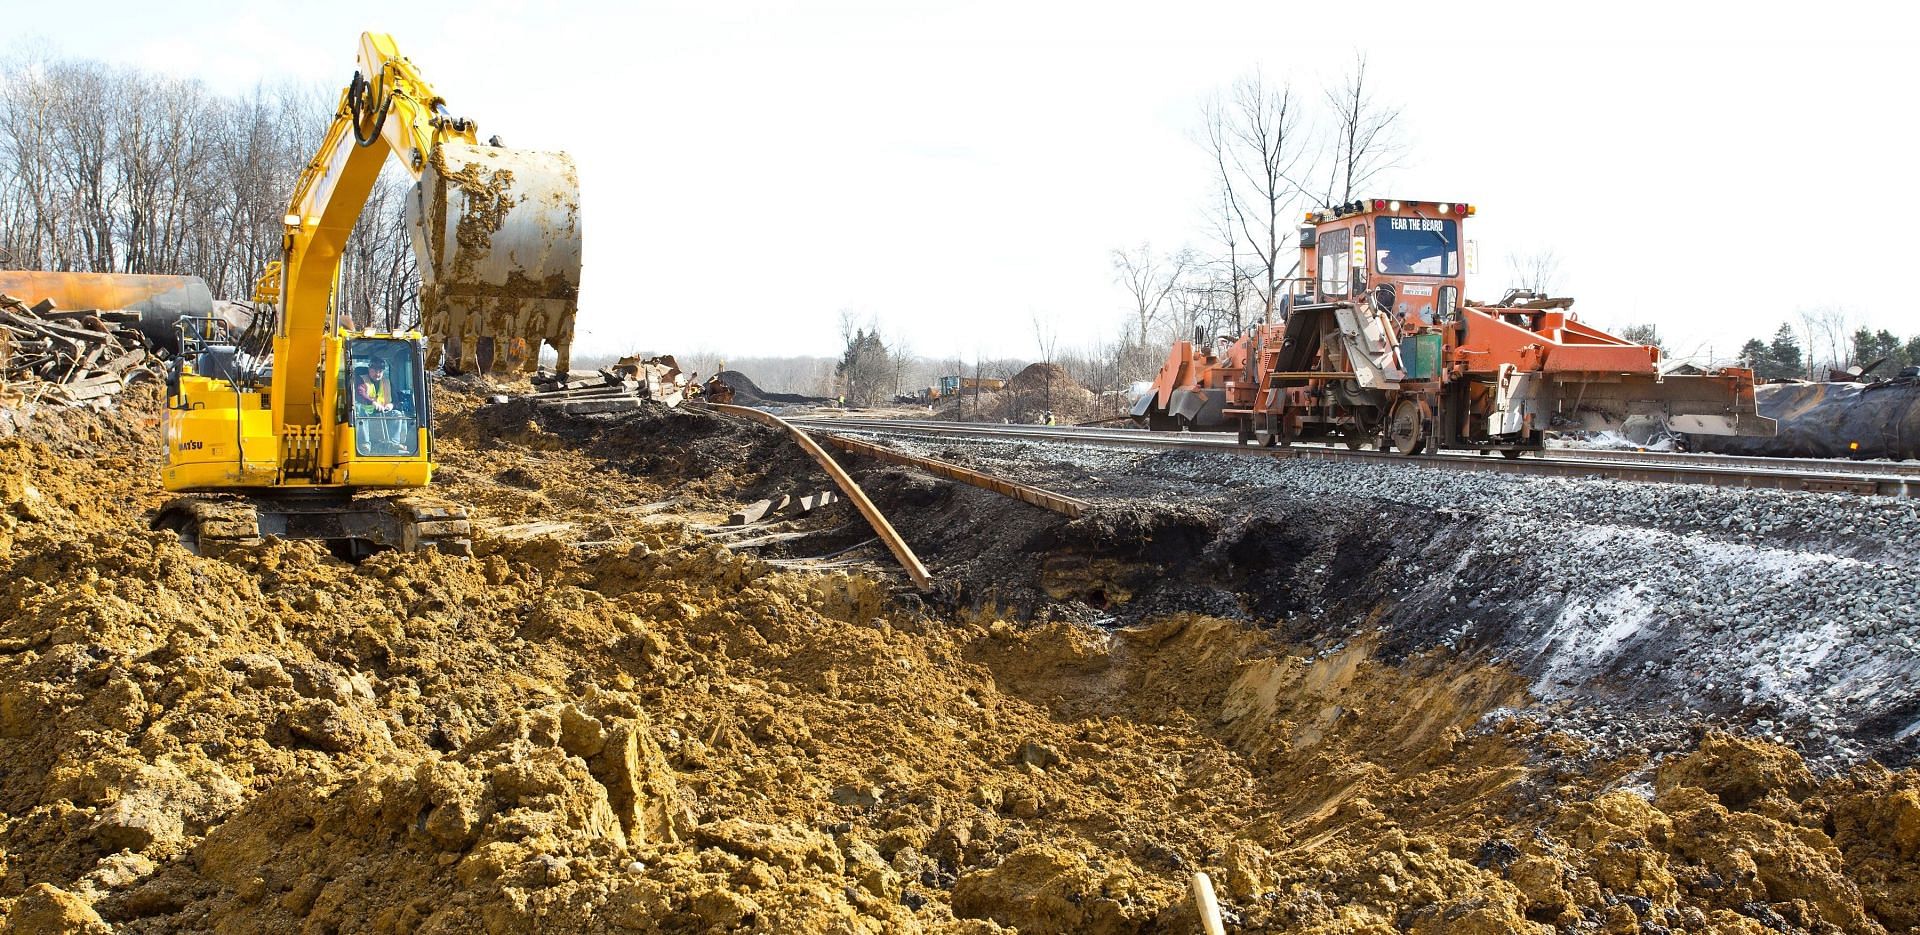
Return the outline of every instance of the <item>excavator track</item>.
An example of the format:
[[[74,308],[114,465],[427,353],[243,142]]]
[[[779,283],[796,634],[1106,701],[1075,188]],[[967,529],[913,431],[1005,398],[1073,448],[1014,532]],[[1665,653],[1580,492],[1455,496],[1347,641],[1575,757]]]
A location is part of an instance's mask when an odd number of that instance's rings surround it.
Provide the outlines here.
[[[159,510],[151,523],[151,529],[177,532],[184,546],[194,554],[217,557],[234,548],[255,545],[262,541],[256,506],[242,496],[200,494],[176,497]]]
[[[175,498],[158,511],[150,525],[157,530],[176,530],[185,546],[197,554],[217,557],[233,549],[259,544],[267,537],[323,540],[341,558],[358,559],[382,550],[422,551],[431,549],[458,556],[472,555],[471,527],[465,507],[452,501],[417,494],[361,496],[327,492],[311,495],[271,495],[191,494]]]
[[[451,501],[429,496],[408,495],[385,498],[397,520],[402,524],[403,550],[415,551],[433,549],[456,556],[472,555],[471,524],[465,507]]]

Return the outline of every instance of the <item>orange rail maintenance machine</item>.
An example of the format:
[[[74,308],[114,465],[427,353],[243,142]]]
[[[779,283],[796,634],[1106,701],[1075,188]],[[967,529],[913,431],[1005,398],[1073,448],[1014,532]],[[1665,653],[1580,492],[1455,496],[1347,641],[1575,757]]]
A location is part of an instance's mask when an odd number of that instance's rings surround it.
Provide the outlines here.
[[[1569,300],[1514,291],[1494,305],[1478,305],[1463,298],[1470,249],[1461,232],[1476,208],[1463,202],[1357,201],[1308,215],[1300,233],[1301,269],[1309,272],[1276,302],[1276,321],[1258,324],[1237,338],[1176,342],[1149,392],[1135,401],[1132,416],[1153,429],[1238,427],[1242,441],[1272,446],[1299,440],[1338,440],[1356,448],[1369,443],[1413,455],[1429,448],[1497,450],[1510,457],[1541,448],[1548,426],[1616,430],[1632,415],[1662,418],[1671,431],[1699,434],[1772,435],[1773,421],[1756,415],[1753,372],[1737,367],[1692,375],[1661,374],[1659,348],[1625,341],[1577,321]]]

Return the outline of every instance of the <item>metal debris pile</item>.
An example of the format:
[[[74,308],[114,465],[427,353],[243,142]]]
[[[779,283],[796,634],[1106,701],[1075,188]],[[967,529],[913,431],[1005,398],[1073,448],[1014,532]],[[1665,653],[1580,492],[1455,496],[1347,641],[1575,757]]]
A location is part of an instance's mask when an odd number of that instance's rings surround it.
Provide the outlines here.
[[[579,415],[628,411],[639,408],[645,400],[676,407],[696,397],[724,403],[731,398],[731,389],[714,377],[701,384],[696,375],[683,372],[672,355],[651,357],[628,356],[588,377],[566,380],[562,375],[544,371],[531,378],[536,391],[526,397],[537,404],[565,413]]]
[[[105,403],[141,374],[152,374],[151,366],[159,359],[138,326],[142,314],[137,310],[59,309],[50,298],[34,303],[0,292],[0,398],[9,402],[51,402],[73,405]]]

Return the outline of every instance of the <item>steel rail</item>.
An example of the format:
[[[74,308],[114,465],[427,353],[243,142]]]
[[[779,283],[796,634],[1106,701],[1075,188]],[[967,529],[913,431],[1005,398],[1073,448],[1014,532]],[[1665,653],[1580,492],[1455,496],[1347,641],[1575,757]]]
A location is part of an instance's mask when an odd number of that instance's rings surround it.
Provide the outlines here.
[[[804,431],[789,422],[762,410],[728,404],[708,403],[708,407],[715,411],[755,421],[786,432],[835,482],[868,522],[876,534],[886,545],[918,589],[925,591],[932,590],[932,578],[925,566],[887,519],[839,464]]]
[[[1479,457],[1470,452],[1408,456],[1395,453],[1301,444],[1271,449],[1239,444],[1234,434],[1150,432],[1140,430],[872,419],[806,418],[789,421],[813,430],[942,437],[995,438],[1119,447],[1202,450],[1281,459],[1352,460],[1416,465],[1446,470],[1469,470],[1542,476],[1600,477],[1637,482],[1699,484],[1729,487],[1847,493],[1909,498],[1920,497],[1920,470],[1872,471],[1879,466],[1848,461],[1843,467],[1800,459],[1739,459],[1730,464],[1713,455],[1684,456],[1684,460],[1640,457],[1662,453],[1581,452],[1573,457],[1558,449],[1544,457],[1506,458]]]
[[[1089,505],[1086,501],[948,462],[909,454],[877,444],[836,434],[821,433],[820,438],[828,444],[851,453],[890,463],[913,467],[1074,518],[1080,517]]]
[[[1811,470],[1817,474],[1882,474],[1920,478],[1920,461],[1847,461],[1814,457],[1760,457],[1756,455],[1713,455],[1696,451],[1633,451],[1608,447],[1548,447],[1544,456],[1563,461],[1630,461],[1660,465],[1697,465],[1722,468],[1749,467],[1764,470]],[[1143,432],[1137,428],[1092,428],[1088,426],[1022,426],[989,422],[938,422],[934,420],[886,419],[834,419],[835,424],[923,424],[928,427],[943,424],[976,424],[984,432],[1015,432],[1019,434],[1050,432],[1072,436],[1078,432]],[[1234,432],[1183,432],[1183,436],[1213,440],[1234,440]],[[1441,457],[1478,457],[1479,453],[1465,448],[1435,453]],[[1320,442],[1293,442],[1297,445],[1345,446]]]
[[[1561,460],[1601,461],[1693,465],[1720,468],[1744,467],[1765,470],[1797,470],[1824,474],[1839,473],[1902,476],[1920,478],[1920,462],[1863,461],[1810,458],[1783,458],[1687,452],[1549,447],[1544,456]],[[846,419],[818,419],[819,425],[830,421],[836,425],[868,424],[886,426],[909,424],[923,426],[960,425],[977,426],[979,431],[1009,433],[1025,438],[1043,431],[1070,438],[1084,431],[1118,432],[1145,434],[1141,429],[1102,429],[1085,426],[1042,426],[981,423],[956,423],[920,420]],[[1178,433],[1164,432],[1158,434],[1234,443],[1235,434],[1231,432],[1202,431]],[[1483,456],[1481,452],[1470,450],[1446,450],[1434,456],[1470,458]],[[1340,443],[1294,442],[1295,446],[1345,447]]]

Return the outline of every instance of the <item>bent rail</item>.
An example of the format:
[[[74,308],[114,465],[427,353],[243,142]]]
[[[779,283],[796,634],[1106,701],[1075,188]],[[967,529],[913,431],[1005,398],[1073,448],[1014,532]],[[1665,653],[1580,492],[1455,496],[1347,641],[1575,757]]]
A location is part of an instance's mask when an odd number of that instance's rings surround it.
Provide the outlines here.
[[[803,430],[768,412],[734,404],[706,403],[708,407],[718,412],[744,418],[787,431],[807,454],[817,462],[861,513],[878,536],[887,546],[919,590],[927,591],[932,589],[932,578],[927,569],[886,518],[840,465]]]

